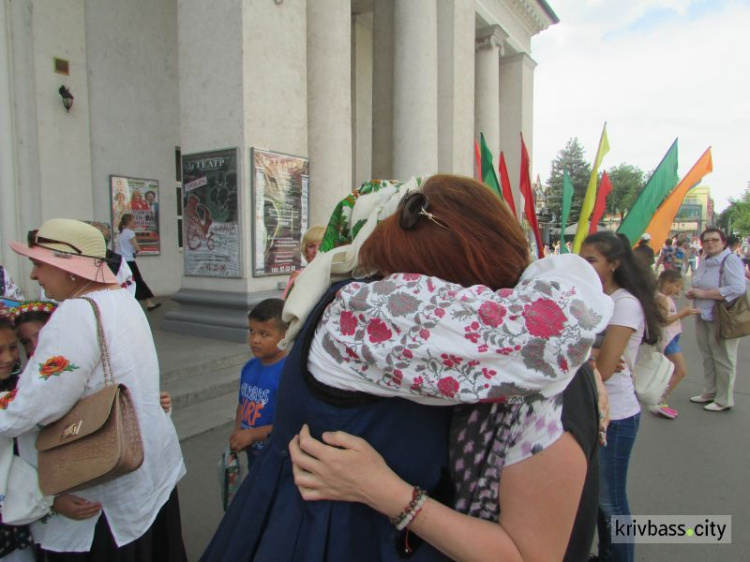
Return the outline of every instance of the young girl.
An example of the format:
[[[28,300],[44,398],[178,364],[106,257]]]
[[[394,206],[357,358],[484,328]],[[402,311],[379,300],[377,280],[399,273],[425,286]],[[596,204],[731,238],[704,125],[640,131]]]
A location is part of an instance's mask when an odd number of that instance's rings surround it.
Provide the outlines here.
[[[599,561],[634,562],[634,543],[612,543],[610,529],[612,516],[630,517],[630,510],[627,497],[627,476],[629,461],[640,422],[640,406],[636,397],[629,365],[634,365],[641,342],[656,343],[661,327],[661,316],[655,300],[656,280],[643,261],[636,257],[627,238],[603,231],[588,236],[581,247],[580,256],[588,261],[597,272],[604,290],[614,301],[614,311],[596,358],[596,366],[600,373],[609,397],[610,423],[606,431],[606,446],[599,450],[600,474],[599,505]]]
[[[661,332],[660,345],[662,352],[673,363],[675,367],[664,397],[666,398],[686,375],[686,364],[678,342],[682,330],[681,319],[691,315],[699,314],[701,310],[687,306],[678,312],[673,297],[679,296],[683,287],[682,275],[678,269],[670,269],[662,272],[659,277],[659,293],[657,301],[666,320]],[[670,407],[665,403],[653,407],[650,412],[674,420],[678,415],[678,411]]]
[[[115,240],[115,251],[123,257],[132,271],[134,281],[136,287],[135,298],[139,301],[145,301],[146,308],[150,312],[160,307],[162,303],[154,303],[152,299],[154,295],[143,279],[136,263],[136,255],[140,250],[133,227],[135,224],[135,217],[129,213],[124,213],[121,218],[118,227],[119,233]]]
[[[11,320],[7,313],[0,317],[0,391],[11,391],[15,389],[19,374],[21,372],[18,340]],[[35,560],[33,549],[33,543],[28,526],[13,526],[0,523],[0,560],[14,562],[31,562]],[[0,403],[0,408],[5,407]]]

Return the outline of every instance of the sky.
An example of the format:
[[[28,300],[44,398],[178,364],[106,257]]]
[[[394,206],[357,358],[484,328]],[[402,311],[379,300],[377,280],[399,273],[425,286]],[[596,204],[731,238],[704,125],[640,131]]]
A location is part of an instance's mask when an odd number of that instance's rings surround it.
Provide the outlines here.
[[[658,165],[676,137],[679,141],[679,176],[685,175],[707,148],[711,146],[714,171],[703,178],[703,185],[709,185],[717,212],[728,206],[730,197],[739,198],[750,184],[750,13],[750,0],[547,0],[561,21],[533,38],[531,55],[538,64],[535,71],[533,179],[538,174],[545,185],[550,174],[551,162],[571,137],[578,137],[589,163],[594,159],[605,121],[610,148],[599,171],[624,163],[635,165],[648,173]]]

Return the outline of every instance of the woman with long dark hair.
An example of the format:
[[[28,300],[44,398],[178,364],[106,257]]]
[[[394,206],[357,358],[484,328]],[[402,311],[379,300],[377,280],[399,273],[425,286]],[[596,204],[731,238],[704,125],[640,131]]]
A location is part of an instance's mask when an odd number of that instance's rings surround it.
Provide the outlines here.
[[[629,562],[634,561],[634,547],[632,543],[612,544],[610,536],[611,516],[630,517],[626,490],[628,466],[640,421],[640,407],[634,389],[631,367],[636,361],[639,346],[643,341],[653,344],[659,339],[662,321],[655,297],[657,289],[655,277],[633,251],[627,237],[609,232],[598,232],[587,237],[582,244],[580,255],[592,265],[599,276],[604,290],[614,301],[614,311],[596,358],[596,366],[601,375],[609,397],[610,423],[607,429],[607,446],[599,450],[600,469],[599,558],[606,561]]]
[[[144,280],[140,272],[136,262],[136,255],[141,249],[133,229],[135,222],[135,217],[130,213],[124,213],[121,217],[118,227],[119,234],[115,237],[115,251],[124,258],[132,272],[133,278],[135,282],[135,298],[139,301],[145,301],[146,308],[150,312],[160,307],[162,303],[154,303],[152,299],[154,295]]]

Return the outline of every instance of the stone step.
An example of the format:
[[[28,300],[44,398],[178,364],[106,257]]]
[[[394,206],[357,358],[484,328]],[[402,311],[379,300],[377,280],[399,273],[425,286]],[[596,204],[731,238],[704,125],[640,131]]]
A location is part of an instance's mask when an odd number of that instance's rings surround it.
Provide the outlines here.
[[[233,365],[219,369],[204,369],[200,375],[181,378],[162,383],[162,390],[170,393],[173,404],[173,409],[177,411],[203,401],[232,392],[236,395],[239,390],[241,365]]]
[[[242,367],[252,356],[251,351],[245,346],[238,351],[234,350],[219,357],[215,356],[208,356],[192,358],[189,362],[182,362],[178,365],[161,365],[161,380],[162,386],[166,386],[174,382],[194,378],[201,378],[205,377],[210,373],[227,369],[235,369],[238,377]]]
[[[204,433],[212,429],[233,423],[235,418],[237,402],[237,388],[232,391],[209,399],[200,401],[188,406],[173,410],[172,420],[176,428],[179,439],[183,441]],[[231,424],[225,436],[228,442],[231,430]]]

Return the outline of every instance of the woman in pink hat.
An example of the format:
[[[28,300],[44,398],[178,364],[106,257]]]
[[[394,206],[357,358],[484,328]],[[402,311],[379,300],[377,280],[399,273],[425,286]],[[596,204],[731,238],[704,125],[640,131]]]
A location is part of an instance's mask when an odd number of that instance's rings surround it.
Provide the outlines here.
[[[30,231],[26,244],[15,242],[10,244],[14,251],[29,258],[33,265],[31,276],[59,306],[40,333],[34,356],[21,375],[15,391],[0,394],[0,437],[19,437],[20,455],[33,463],[34,429],[60,420],[80,399],[98,392],[105,384],[93,302],[99,310],[113,374],[117,383],[126,385],[131,394],[141,431],[144,453],[144,463],[135,471],[107,482],[56,497],[53,508],[56,514],[32,525],[32,533],[50,561],[64,560],[185,561],[176,484],[186,471],[174,426],[161,409],[159,401],[159,367],[153,340],[145,315],[135,299],[119,286],[106,261],[106,246],[102,234],[93,226],[73,219],[51,219],[37,231]]]

